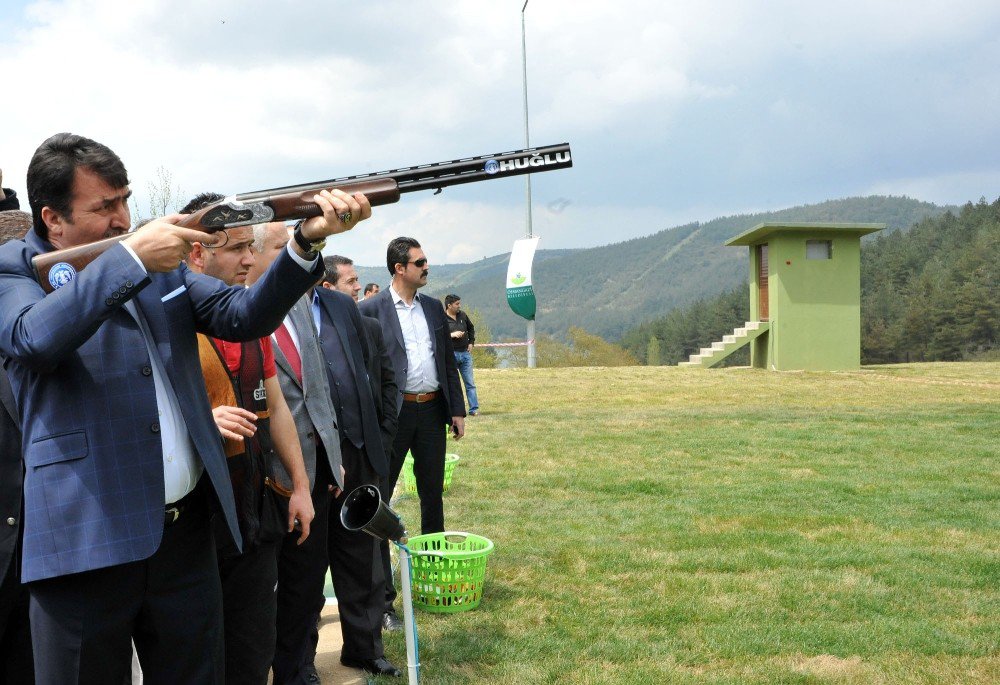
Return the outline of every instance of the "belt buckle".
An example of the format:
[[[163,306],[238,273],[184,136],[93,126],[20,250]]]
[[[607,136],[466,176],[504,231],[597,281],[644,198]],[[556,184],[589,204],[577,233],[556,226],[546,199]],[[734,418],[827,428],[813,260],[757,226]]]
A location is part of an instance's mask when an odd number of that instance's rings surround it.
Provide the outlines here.
[[[181,513],[181,509],[175,506],[165,509],[165,514],[169,516],[172,515],[171,519],[168,523],[173,525],[179,518]]]

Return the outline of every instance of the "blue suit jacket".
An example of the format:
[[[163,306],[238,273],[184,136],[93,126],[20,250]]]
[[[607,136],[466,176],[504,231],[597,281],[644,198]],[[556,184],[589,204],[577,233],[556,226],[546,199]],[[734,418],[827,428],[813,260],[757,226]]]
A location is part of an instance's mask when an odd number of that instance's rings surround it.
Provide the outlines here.
[[[460,382],[444,308],[439,300],[417,293],[430,333],[438,379],[448,407],[449,424],[452,416],[466,416],[465,399]],[[360,310],[363,315],[377,319],[381,325],[385,342],[394,371],[399,392],[397,397],[396,408],[398,414],[403,402],[402,394],[405,389],[408,366],[404,339],[390,291],[387,286],[375,296],[359,303]]]
[[[383,449],[387,458],[391,457],[393,443],[398,427],[398,416],[396,410],[396,401],[398,390],[390,357],[384,341],[381,325],[377,319],[366,316],[360,316],[368,339],[368,376],[381,430]]]
[[[379,476],[385,477],[388,473],[388,458],[385,452],[377,410],[368,373],[368,362],[366,358],[369,354],[366,335],[357,304],[346,294],[320,287],[316,287],[320,305],[339,336],[342,348],[347,352],[349,366],[353,374],[359,397],[365,452],[372,467]]]
[[[26,582],[149,558],[158,547],[162,536],[164,498],[163,461],[155,391],[146,344],[135,321],[121,305],[133,299],[148,324],[153,343],[177,397],[194,448],[206,470],[234,540],[240,543],[228,470],[207,398],[197,347],[195,332],[238,342],[267,336],[280,324],[285,313],[319,276],[321,262],[309,273],[284,253],[254,288],[226,287],[221,281],[189,271],[185,265],[167,274],[148,274],[120,244],[108,250],[67,284],[47,296],[35,281],[30,261],[34,255],[54,249],[31,230],[23,242],[11,242],[0,248],[0,352],[8,358],[6,364],[20,411],[25,460],[23,578]]]

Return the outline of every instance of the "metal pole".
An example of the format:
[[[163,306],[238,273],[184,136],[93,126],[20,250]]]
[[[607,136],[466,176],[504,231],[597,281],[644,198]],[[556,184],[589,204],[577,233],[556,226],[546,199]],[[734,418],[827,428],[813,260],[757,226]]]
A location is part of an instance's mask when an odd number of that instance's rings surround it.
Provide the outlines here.
[[[525,11],[529,0],[525,0],[522,10],[522,65],[525,139],[525,148],[530,148],[528,109],[527,75],[526,62],[525,15]],[[527,353],[527,368],[536,368],[535,321],[530,319],[527,323],[526,337],[528,342]],[[525,178],[526,184],[526,225],[528,238],[533,237],[532,224],[532,207],[530,174],[526,174]]]
[[[420,667],[416,627],[413,612],[411,580],[412,567],[409,549],[404,545],[398,544],[400,562],[400,578],[402,587],[404,620],[405,640],[407,655],[407,673],[409,685],[419,685],[420,679]]]

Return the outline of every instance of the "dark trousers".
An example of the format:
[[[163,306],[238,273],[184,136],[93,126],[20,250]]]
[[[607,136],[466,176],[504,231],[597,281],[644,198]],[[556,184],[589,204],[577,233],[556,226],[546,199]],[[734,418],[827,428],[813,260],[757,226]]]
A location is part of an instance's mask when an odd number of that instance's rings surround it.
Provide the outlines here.
[[[134,639],[146,685],[173,684],[216,684],[224,682],[222,595],[218,565],[203,483],[197,490],[199,502],[192,501],[174,524],[165,527],[159,549],[144,560],[30,583],[30,613],[36,680],[42,685],[123,683],[130,679],[132,651],[130,639]]]
[[[18,575],[17,555],[12,553],[9,567],[0,586],[0,684],[11,685],[29,685],[34,682],[34,676],[29,618],[29,596],[27,587],[21,584]]]
[[[273,663],[274,685],[303,682],[301,671],[307,662],[310,629],[315,623],[317,596],[322,596],[328,562],[327,549],[327,529],[331,497],[328,486],[334,482],[325,449],[317,447],[317,469],[312,495],[315,516],[310,527],[310,535],[300,546],[297,542],[301,532],[296,530],[286,536],[280,544],[278,553],[277,633]]]
[[[388,477],[379,484],[383,500],[390,501],[406,455],[408,451],[412,454],[414,462],[413,467],[421,509],[421,533],[444,532],[443,495],[444,465],[446,449],[448,410],[441,394],[432,401],[420,403],[404,401],[400,410],[398,428],[393,444]],[[391,611],[396,594],[392,579],[391,564],[388,543],[383,541],[380,545],[386,589],[386,611]]]
[[[346,473],[345,488],[332,502],[329,508],[328,535],[329,566],[337,599],[343,639],[342,655],[352,659],[376,659],[384,656],[381,632],[381,621],[385,591],[382,564],[376,539],[364,532],[351,532],[344,528],[340,519],[341,509],[348,494],[360,485],[374,485],[378,483],[378,476],[371,467],[364,452],[348,441],[342,441],[341,448]],[[318,618],[326,599],[321,595],[317,598],[316,609],[311,626],[309,663],[313,662],[318,642]]]
[[[244,553],[219,561],[223,598],[226,682],[232,685],[267,685],[276,643],[276,615],[277,611],[276,586],[278,581],[277,562],[277,542],[254,546]]]

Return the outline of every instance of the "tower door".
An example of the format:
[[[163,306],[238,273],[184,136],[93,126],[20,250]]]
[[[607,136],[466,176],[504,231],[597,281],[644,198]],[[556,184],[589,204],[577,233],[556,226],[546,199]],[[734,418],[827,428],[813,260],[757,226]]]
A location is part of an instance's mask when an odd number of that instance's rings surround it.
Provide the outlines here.
[[[769,320],[768,274],[768,245],[765,243],[756,246],[756,253],[758,293],[758,312],[760,320],[764,321]]]

